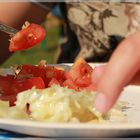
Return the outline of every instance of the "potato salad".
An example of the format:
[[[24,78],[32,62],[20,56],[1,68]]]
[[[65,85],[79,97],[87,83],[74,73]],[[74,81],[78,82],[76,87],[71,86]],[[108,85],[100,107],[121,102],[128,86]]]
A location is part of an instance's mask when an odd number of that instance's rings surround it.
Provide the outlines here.
[[[4,101],[0,101],[1,106],[0,107],[0,117],[6,118],[21,119],[27,119],[35,121],[54,122],[69,122],[73,123],[86,122],[96,123],[105,122],[111,115],[111,118],[113,114],[118,116],[124,118],[124,114],[122,113],[121,109],[118,104],[115,110],[115,108],[107,114],[104,116],[97,111],[95,110],[94,105],[95,93],[90,91],[84,90],[79,92],[65,87],[61,87],[57,85],[44,89],[39,89],[33,88],[29,90],[24,91],[18,94],[17,97],[16,105],[11,107],[8,106],[8,102]]]

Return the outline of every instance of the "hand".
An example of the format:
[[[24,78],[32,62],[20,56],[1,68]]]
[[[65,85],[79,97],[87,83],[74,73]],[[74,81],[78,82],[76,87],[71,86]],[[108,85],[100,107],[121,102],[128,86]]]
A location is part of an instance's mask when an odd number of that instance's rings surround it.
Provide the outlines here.
[[[4,3],[0,3],[0,22],[17,29],[21,29],[21,27],[25,21],[28,21],[32,23],[39,23],[43,21],[47,13],[45,9],[41,8],[41,7],[34,4],[35,3],[27,2],[19,3],[21,2],[6,2]],[[9,41],[10,37],[9,35],[2,32],[0,32],[0,42],[1,46],[0,55],[0,64],[2,64],[11,54],[8,49],[9,47]]]
[[[120,43],[120,45],[119,45],[109,61],[106,65],[95,68],[94,72],[93,73],[93,79],[92,79],[94,84],[97,84],[97,93],[95,101],[95,106],[97,110],[103,113],[105,113],[114,105],[118,98],[121,92],[126,85],[131,84],[139,84],[140,86],[140,31],[139,31],[134,34],[130,36]]]

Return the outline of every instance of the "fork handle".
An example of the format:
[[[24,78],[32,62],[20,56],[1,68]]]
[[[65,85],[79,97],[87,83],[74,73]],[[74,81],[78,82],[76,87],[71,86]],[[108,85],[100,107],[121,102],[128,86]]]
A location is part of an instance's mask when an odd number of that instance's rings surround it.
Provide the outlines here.
[[[4,32],[11,35],[15,35],[18,31],[17,29],[11,27],[4,24],[0,23],[0,31]]]

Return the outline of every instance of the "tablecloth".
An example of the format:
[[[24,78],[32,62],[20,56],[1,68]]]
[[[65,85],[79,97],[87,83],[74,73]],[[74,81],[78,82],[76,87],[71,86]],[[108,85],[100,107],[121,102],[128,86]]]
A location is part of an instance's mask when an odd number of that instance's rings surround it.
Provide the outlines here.
[[[52,138],[38,137],[26,135],[12,132],[0,129],[0,140],[139,140],[140,138],[139,136],[132,137],[122,138]]]

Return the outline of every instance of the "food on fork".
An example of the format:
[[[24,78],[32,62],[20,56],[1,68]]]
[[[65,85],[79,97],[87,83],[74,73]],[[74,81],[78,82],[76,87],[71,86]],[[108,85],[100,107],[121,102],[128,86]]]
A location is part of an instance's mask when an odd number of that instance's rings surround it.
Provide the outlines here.
[[[18,32],[13,36],[12,37],[10,40],[10,42],[9,51],[13,52],[23,50],[25,50],[33,47],[42,41],[45,37],[46,33],[45,29],[41,26],[37,24],[33,23],[29,24],[31,23],[25,22],[25,25],[23,25],[22,30],[21,30]]]

